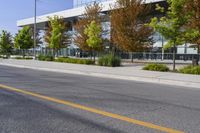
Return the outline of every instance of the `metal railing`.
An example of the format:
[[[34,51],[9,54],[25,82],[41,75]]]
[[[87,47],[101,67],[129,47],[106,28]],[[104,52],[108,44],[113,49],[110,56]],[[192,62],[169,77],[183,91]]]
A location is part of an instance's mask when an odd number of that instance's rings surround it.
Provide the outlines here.
[[[136,53],[122,52],[118,52],[115,54],[123,59],[130,59],[145,60],[172,60],[173,58],[173,54],[171,53],[163,53],[165,54],[160,53],[142,52]],[[56,56],[60,57],[60,56],[64,57],[71,56],[81,58],[88,58],[94,55],[91,54],[93,53],[81,51],[78,49],[70,49],[64,48],[57,51]],[[198,55],[196,54],[176,54],[176,60],[183,60],[185,61],[190,60],[197,59]],[[33,50],[14,50],[12,53],[12,55],[18,55],[33,56],[34,54]],[[40,50],[36,50],[36,54],[37,56],[41,54],[44,55],[53,55],[53,50],[47,48],[43,48]],[[106,54],[110,52],[99,52],[101,53],[96,53],[97,58],[98,57]]]

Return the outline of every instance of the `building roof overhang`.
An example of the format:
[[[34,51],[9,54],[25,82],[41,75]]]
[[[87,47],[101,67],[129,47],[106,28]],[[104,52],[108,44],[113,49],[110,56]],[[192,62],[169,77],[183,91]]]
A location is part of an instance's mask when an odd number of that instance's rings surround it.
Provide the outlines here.
[[[65,18],[63,19],[67,19],[74,18],[80,16],[84,13],[85,9],[85,6],[81,6],[83,7],[72,8],[74,9],[69,9],[62,11],[52,13],[39,16],[37,16],[36,20],[37,24],[39,24],[43,26],[44,26],[47,21],[48,23],[48,17],[52,17],[56,15]],[[28,25],[30,26],[34,24],[34,17],[31,17],[33,18],[29,18],[20,20],[17,21],[17,26],[19,27],[28,26]],[[116,0],[112,0],[104,2],[100,3],[102,4],[102,12],[105,12],[111,10],[111,6],[115,3]],[[144,0],[144,3],[151,3],[163,1],[165,0]]]

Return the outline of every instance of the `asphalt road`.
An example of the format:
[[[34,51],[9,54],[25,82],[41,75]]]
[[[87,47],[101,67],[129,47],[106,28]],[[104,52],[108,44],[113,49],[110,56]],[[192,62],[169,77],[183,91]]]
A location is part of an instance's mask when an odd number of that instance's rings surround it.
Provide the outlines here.
[[[20,89],[71,102],[85,106],[125,116],[130,118],[181,131],[191,133],[200,133],[200,90],[192,88],[188,88],[155,84],[140,82],[135,82],[120,80],[98,78],[85,76],[47,72],[33,70],[20,68],[16,68],[4,66],[0,66],[0,84],[14,87]],[[161,131],[152,129],[147,127],[104,116],[61,104],[42,99],[32,96],[5,89],[1,87],[0,90],[0,133],[156,133]]]

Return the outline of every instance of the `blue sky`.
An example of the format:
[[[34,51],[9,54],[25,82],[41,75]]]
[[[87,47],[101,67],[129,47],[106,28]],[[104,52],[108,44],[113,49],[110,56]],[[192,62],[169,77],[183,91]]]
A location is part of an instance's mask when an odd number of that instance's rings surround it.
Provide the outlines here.
[[[34,0],[0,0],[0,10],[1,8],[0,15],[0,31],[2,30],[6,30],[12,33],[13,34],[15,34],[19,28],[16,25],[16,21],[22,19],[30,17],[33,17],[34,13]],[[37,14],[40,15],[56,11],[64,10],[69,8],[73,6],[72,0],[36,0],[38,1],[37,4],[38,8],[37,9]]]

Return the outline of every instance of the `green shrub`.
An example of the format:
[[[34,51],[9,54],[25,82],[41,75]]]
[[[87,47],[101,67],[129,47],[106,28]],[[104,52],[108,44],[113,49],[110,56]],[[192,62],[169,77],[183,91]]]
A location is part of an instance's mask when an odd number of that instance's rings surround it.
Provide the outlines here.
[[[50,55],[43,55],[41,54],[38,56],[38,60],[43,61],[54,61],[54,57]]]
[[[22,60],[32,60],[34,58],[30,57],[15,57],[15,59]]]
[[[186,66],[180,69],[179,70],[180,73],[189,74],[191,74],[200,75],[200,66],[194,66],[188,65],[190,66]]]
[[[121,65],[121,58],[117,57],[118,56],[114,56],[111,54],[107,55],[105,55],[99,58],[98,61],[98,65],[101,66],[105,66],[116,67]]]
[[[166,65],[162,64],[152,63],[151,64],[147,64],[144,68],[143,66],[143,70],[157,71],[165,72],[170,70],[169,69]]]
[[[65,62],[66,59],[68,59],[68,57],[60,57],[54,60],[57,62]]]
[[[4,55],[0,55],[0,58],[4,59],[8,59],[9,57]]]
[[[80,59],[72,58],[60,57],[54,60],[57,62],[69,63],[80,64],[86,64],[89,65],[94,64],[96,63],[92,60],[86,59]]]

